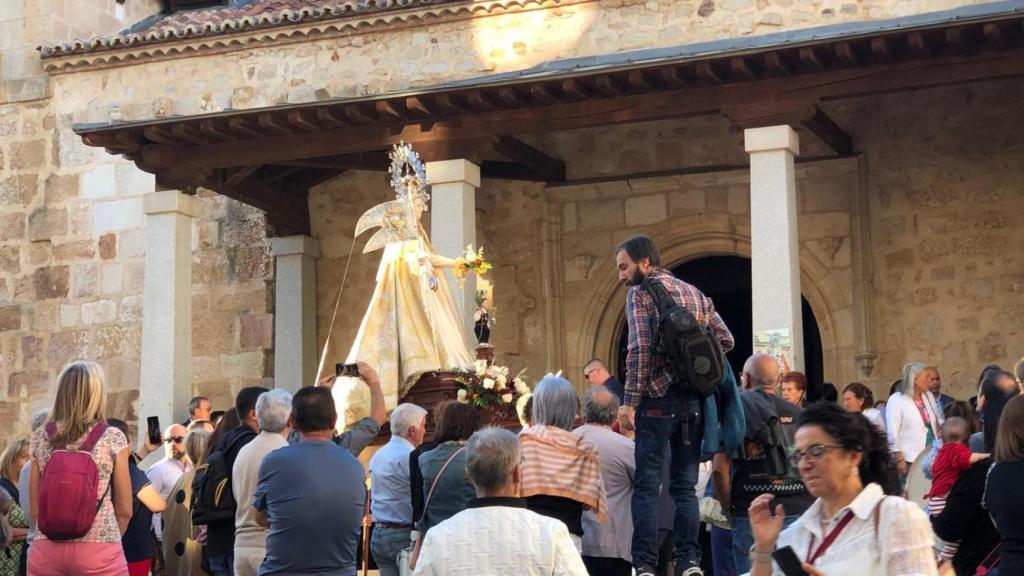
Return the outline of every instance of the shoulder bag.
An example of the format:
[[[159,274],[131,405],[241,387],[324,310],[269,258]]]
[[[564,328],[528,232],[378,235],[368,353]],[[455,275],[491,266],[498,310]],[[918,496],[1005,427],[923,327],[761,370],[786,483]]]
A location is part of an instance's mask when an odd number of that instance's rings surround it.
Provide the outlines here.
[[[399,576],[411,576],[415,568],[421,548],[423,540],[423,536],[419,529],[413,529],[410,534],[410,544],[399,553],[398,560]],[[429,503],[436,487],[440,479],[451,462],[462,452],[466,450],[465,445],[453,453],[442,466],[432,483],[423,508],[425,517],[429,509]]]

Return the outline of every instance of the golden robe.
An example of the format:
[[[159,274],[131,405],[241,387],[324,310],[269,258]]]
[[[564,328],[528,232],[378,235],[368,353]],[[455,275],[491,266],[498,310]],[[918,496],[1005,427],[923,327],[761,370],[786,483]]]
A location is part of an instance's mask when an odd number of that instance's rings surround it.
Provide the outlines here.
[[[425,238],[390,243],[385,247],[376,278],[376,287],[345,363],[365,362],[375,368],[379,376],[389,413],[424,372],[471,368],[475,357],[468,346],[460,311],[455,303],[443,270],[436,270],[437,290],[429,288],[430,266],[421,266],[420,257],[433,257],[433,249]],[[342,429],[370,414],[370,394],[364,382],[349,378],[337,378],[333,392],[339,416],[338,429]]]

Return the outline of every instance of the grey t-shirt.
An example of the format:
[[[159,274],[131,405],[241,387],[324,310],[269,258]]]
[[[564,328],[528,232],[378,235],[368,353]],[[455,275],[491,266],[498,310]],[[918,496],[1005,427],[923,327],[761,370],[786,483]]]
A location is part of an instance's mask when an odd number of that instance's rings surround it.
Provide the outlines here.
[[[266,513],[270,524],[266,544],[266,556],[259,572],[260,576],[307,574],[339,576],[354,576],[357,570],[356,555],[366,495],[363,467],[351,452],[329,441],[305,441],[270,452],[264,459],[259,469],[259,478],[252,506]]]
[[[341,434],[335,434],[332,441],[339,446],[348,450],[354,455],[358,457],[362,450],[368,446],[379,433],[380,427],[372,418],[367,417],[362,419],[351,429]],[[298,444],[301,438],[297,430],[293,429],[289,432],[288,440],[289,444]]]

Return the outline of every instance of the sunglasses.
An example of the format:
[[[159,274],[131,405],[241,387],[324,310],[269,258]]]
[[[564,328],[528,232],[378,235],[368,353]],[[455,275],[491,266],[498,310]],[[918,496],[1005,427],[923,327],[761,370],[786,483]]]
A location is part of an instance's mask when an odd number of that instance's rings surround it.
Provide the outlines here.
[[[164,442],[169,444],[173,442],[174,443],[181,443],[185,440],[185,436],[173,436],[168,438],[164,440]]]

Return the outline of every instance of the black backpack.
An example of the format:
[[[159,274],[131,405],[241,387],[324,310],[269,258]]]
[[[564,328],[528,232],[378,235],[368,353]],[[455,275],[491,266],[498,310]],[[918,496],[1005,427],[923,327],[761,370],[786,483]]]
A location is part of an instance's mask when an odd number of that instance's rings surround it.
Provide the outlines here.
[[[654,348],[664,355],[669,361],[676,385],[703,398],[710,396],[716,389],[724,374],[724,358],[718,338],[709,331],[705,331],[690,311],[672,298],[662,283],[646,278],[640,286],[652,297],[658,316],[654,339]]]
[[[204,525],[227,519],[234,519],[237,506],[233,493],[231,479],[233,461],[229,462],[227,456],[237,444],[248,436],[239,434],[235,436],[232,441],[221,449],[213,451],[200,466],[196,468],[192,483],[191,517],[193,525]]]

